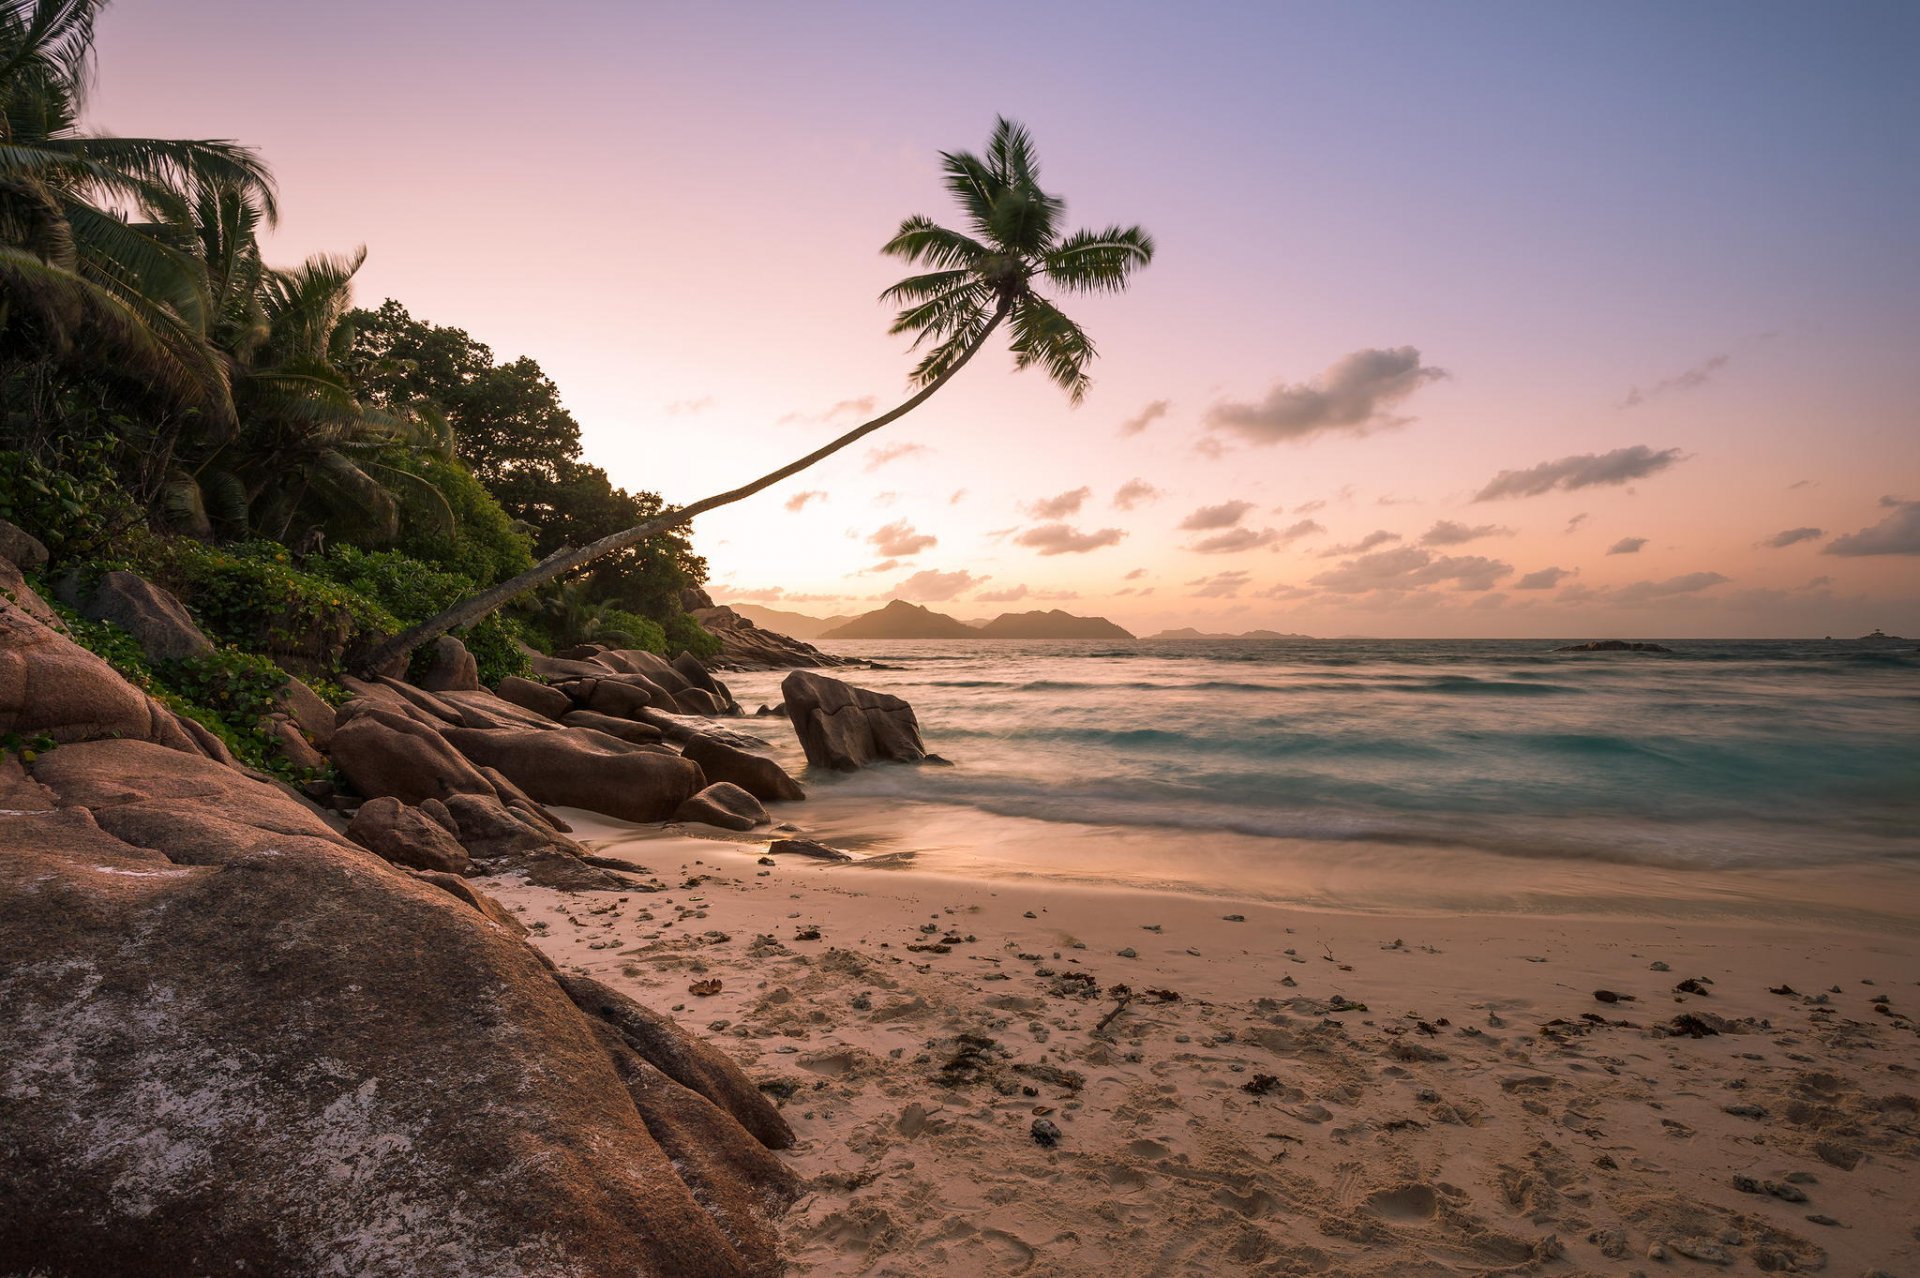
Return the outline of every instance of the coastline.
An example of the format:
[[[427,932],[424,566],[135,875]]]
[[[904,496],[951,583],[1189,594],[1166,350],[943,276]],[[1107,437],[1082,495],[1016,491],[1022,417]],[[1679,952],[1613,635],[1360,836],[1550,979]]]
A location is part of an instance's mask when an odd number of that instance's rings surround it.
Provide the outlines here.
[[[1628,1272],[1654,1255],[1725,1257],[1773,1269],[1906,1272],[1920,1259],[1915,1002],[1920,1000],[1920,905],[1871,877],[1686,870],[1697,889],[1661,917],[1611,908],[1566,889],[1463,910],[1399,910],[1372,888],[1299,904],[1134,879],[1093,882],[957,863],[944,820],[975,821],[978,841],[1005,847],[1003,819],[870,804],[864,816],[807,804],[810,835],[858,822],[927,831],[923,855],[871,864],[758,863],[763,841],[690,836],[566,813],[590,846],[645,864],[669,887],[654,894],[569,895],[497,879],[488,884],[551,958],[681,1017],[783,1097],[800,1144],[785,1157],[808,1188],[779,1231],[796,1274],[1424,1273],[1533,1271]],[[1655,1034],[1682,1014],[1725,1031],[1698,1038]],[[1112,849],[1120,832],[1087,827],[1055,841]],[[1570,883],[1566,866],[1517,862],[1508,871]],[[1117,982],[1140,992],[1101,1034]],[[1058,1146],[1043,1149],[1030,1131],[1041,1119],[1059,1126]],[[719,979],[719,994],[694,996],[692,981]]]

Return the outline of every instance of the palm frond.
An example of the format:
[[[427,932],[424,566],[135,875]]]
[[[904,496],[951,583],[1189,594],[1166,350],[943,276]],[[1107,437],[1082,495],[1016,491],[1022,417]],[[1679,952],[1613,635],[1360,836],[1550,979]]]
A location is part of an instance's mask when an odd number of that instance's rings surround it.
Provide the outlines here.
[[[1066,390],[1072,403],[1079,404],[1092,381],[1085,369],[1097,355],[1090,337],[1075,323],[1045,299],[1029,293],[1015,302],[1010,318],[1012,331],[1011,345],[1017,369],[1040,365],[1054,382]]]
[[[186,211],[186,198],[179,193],[192,192],[208,183],[234,186],[256,200],[267,225],[276,225],[278,214],[276,185],[270,170],[255,149],[228,140],[173,140],[86,135],[68,138],[48,138],[39,142],[38,149],[67,159],[91,176],[112,174],[121,180],[132,178],[151,191],[172,192],[183,215]]]
[[[1038,183],[1039,170],[1032,137],[1026,127],[1003,116],[998,116],[988,145],[988,163],[995,176],[1006,186],[1032,186]]]
[[[1113,226],[1100,231],[1082,230],[1066,237],[1042,257],[1042,269],[1048,278],[1067,291],[1082,293],[1123,291],[1127,285],[1133,270],[1151,263],[1155,250],[1154,240],[1142,228]]]
[[[973,238],[939,225],[923,215],[915,215],[904,220],[895,235],[880,250],[885,254],[901,258],[913,264],[945,269],[965,269],[989,255],[990,250]]]

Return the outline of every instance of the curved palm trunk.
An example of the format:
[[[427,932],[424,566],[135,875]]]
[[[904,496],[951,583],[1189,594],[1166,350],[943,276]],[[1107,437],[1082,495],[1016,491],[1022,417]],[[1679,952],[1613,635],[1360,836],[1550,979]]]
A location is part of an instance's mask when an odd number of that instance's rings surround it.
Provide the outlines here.
[[[744,485],[664,513],[648,521],[577,548],[562,547],[525,572],[475,594],[380,645],[360,664],[362,673],[369,675],[410,654],[416,647],[451,630],[474,624],[516,597],[607,555],[687,522],[706,511],[738,502],[806,469],[909,413],[936,393],[968,363],[1007,314],[1008,303],[1003,301],[979,336],[948,369],[926,387],[885,414],[865,422],[804,457]]]

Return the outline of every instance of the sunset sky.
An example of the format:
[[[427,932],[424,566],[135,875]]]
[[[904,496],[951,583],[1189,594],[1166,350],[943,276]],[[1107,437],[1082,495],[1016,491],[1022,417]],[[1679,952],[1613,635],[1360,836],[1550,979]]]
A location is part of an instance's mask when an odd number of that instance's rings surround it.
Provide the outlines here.
[[[1173,626],[1395,636],[1659,636],[1920,633],[1920,75],[1920,7],[1910,3],[1193,5],[468,3],[122,0],[103,19],[94,125],[124,134],[235,138],[260,147],[279,173],[285,218],[270,247],[280,260],[368,245],[359,291],[543,364],[584,426],[586,454],[622,484],[689,501],[788,461],[903,395],[911,361],[875,295],[903,271],[875,252],[907,213],[957,220],[938,182],[937,152],[982,147],[997,112],[1028,123],[1073,225],[1141,222],[1160,253],[1127,296],[1070,302],[1101,348],[1082,407],[993,347],[926,407],[844,455],[695,527],[719,597],[826,615],[906,597],[967,618],[1038,607],[1105,615],[1140,633]]]

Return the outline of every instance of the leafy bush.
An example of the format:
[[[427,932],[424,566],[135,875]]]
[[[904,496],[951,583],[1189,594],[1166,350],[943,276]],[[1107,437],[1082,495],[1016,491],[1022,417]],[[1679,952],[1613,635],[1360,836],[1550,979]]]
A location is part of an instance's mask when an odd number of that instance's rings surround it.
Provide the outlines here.
[[[343,545],[308,561],[308,566],[381,609],[393,619],[390,633],[424,620],[472,593],[476,583],[464,575],[438,570],[396,551],[366,551]],[[496,613],[475,624],[459,635],[475,658],[481,681],[490,686],[508,675],[524,675],[530,666],[518,643],[525,635],[518,621]],[[415,651],[415,661],[425,661],[428,648]]]
[[[669,651],[674,654],[684,650],[696,657],[704,659],[718,654],[722,647],[720,641],[686,613],[676,613],[669,618],[664,627],[666,644],[662,651]]]
[[[57,557],[93,554],[128,528],[145,522],[137,506],[120,490],[106,461],[106,447],[100,443],[74,444],[55,467],[19,451],[0,451],[0,517],[36,536]]]
[[[463,463],[396,452],[381,459],[389,468],[416,476],[421,483],[396,483],[390,487],[400,506],[400,533],[392,549],[441,570],[472,579],[476,586],[490,585],[533,567],[532,541]]]

